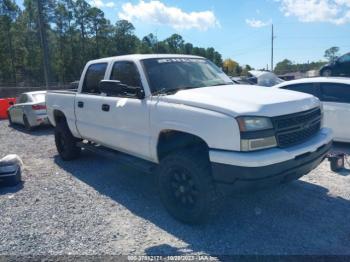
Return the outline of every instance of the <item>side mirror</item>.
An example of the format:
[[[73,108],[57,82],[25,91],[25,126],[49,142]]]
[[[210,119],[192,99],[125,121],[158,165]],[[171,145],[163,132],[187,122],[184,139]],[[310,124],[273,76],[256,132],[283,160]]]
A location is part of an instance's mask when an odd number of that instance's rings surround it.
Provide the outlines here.
[[[121,94],[122,92],[121,82],[120,81],[112,80],[102,80],[101,82],[100,80],[99,86],[100,92],[104,93],[108,96],[117,96]]]
[[[12,106],[14,105],[14,102],[13,101],[9,101],[9,105]]]
[[[124,84],[117,80],[102,80],[99,85],[100,92],[104,93],[108,96],[127,96],[125,97],[135,96],[140,99],[142,99],[145,97],[143,89],[140,87],[130,87]]]
[[[134,88],[137,98],[142,99],[146,98],[145,97],[145,94],[143,88],[141,87],[136,87]]]

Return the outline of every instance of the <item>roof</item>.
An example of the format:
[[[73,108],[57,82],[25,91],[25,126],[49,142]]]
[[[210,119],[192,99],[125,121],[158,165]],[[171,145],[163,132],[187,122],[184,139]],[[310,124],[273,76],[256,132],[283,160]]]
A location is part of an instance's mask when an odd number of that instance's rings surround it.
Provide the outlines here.
[[[112,60],[118,59],[137,60],[149,59],[156,58],[199,58],[203,58],[203,57],[191,55],[173,54],[131,54],[133,55],[128,55],[109,57],[103,58],[89,61],[89,63],[105,62],[109,62]]]
[[[293,84],[312,83],[336,83],[349,84],[350,86],[350,78],[340,77],[316,77],[312,78],[305,78],[294,80],[284,82],[273,87],[277,87],[277,88]]]

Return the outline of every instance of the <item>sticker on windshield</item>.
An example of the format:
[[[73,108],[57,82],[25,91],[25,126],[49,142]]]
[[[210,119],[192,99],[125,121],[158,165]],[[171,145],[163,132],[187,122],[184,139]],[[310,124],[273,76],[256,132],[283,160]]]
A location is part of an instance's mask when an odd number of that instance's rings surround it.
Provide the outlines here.
[[[207,62],[203,59],[187,58],[165,58],[163,59],[158,59],[157,62],[160,63],[174,63],[178,62],[195,63],[205,63]]]

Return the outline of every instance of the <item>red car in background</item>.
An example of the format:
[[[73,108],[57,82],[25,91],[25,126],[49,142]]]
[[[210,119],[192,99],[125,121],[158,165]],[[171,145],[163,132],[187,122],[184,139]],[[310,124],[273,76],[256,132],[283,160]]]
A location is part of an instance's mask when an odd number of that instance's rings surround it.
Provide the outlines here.
[[[0,98],[0,119],[6,119],[8,118],[8,114],[7,112],[9,107],[16,103],[16,98]]]

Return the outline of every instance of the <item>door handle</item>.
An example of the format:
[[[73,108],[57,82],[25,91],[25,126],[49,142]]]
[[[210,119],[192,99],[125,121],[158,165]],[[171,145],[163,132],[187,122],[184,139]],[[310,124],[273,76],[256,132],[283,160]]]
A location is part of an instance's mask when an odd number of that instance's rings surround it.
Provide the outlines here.
[[[80,101],[78,101],[78,106],[79,108],[83,108],[84,106],[84,102]]]
[[[105,111],[109,111],[110,109],[110,105],[107,104],[103,104],[102,106],[102,110]]]

